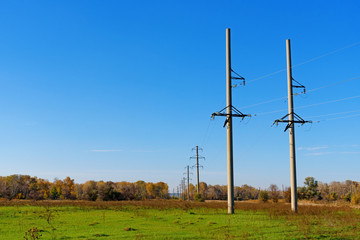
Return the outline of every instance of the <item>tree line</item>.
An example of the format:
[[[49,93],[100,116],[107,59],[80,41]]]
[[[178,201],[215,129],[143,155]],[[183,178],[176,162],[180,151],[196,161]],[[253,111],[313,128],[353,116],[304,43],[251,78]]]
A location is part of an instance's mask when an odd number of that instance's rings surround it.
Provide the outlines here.
[[[13,199],[54,200],[78,200],[101,201],[137,200],[154,199],[170,199],[168,185],[162,181],[156,183],[140,181],[135,182],[89,181],[81,184],[76,183],[69,176],[62,180],[56,179],[52,182],[47,180],[27,175],[12,175],[4,177],[0,177],[0,198]],[[356,204],[360,204],[360,183],[355,181],[347,180],[343,182],[339,182],[323,183],[316,180],[312,177],[307,177],[304,182],[304,186],[298,188],[298,199],[333,201],[342,200],[351,202]],[[259,199],[263,201],[271,200],[276,203],[280,198],[290,203],[291,193],[290,187],[280,190],[275,184],[271,184],[267,189],[259,189],[245,184],[240,187],[236,186],[234,189],[234,196],[237,201]],[[197,193],[195,185],[190,184],[189,189],[189,196],[191,200],[227,200],[227,185],[211,185],[204,182],[200,182],[199,187],[199,193]],[[179,198],[187,199],[188,195],[187,190],[185,188]],[[178,194],[173,194],[173,199]]]
[[[98,200],[103,201],[130,200],[137,200],[161,198],[164,199],[169,198],[168,187],[167,183],[161,182],[154,183],[150,182],[138,181],[133,183],[129,182],[93,181],[88,181],[82,184],[75,183],[74,180],[67,176],[64,180],[56,179],[52,182],[47,180],[27,175],[12,175],[4,177],[0,177],[0,198],[13,199],[23,199],[44,200],[48,199],[53,200],[61,199],[62,200],[87,200],[94,201]]]
[[[314,177],[307,177],[304,182],[304,186],[297,188],[297,193],[298,199],[304,200],[321,201],[334,201],[341,200],[351,202],[355,204],[360,204],[360,183],[355,181],[347,180],[343,182],[334,181],[330,183],[325,183],[317,181]],[[280,190],[277,185],[272,184],[266,189],[255,188],[245,184],[240,187],[236,186],[234,189],[234,196],[235,200],[252,200],[259,199],[265,202],[271,200],[275,203],[282,199],[286,202],[291,202],[291,189],[288,187]],[[227,185],[208,185],[203,182],[199,182],[199,193],[196,192],[196,187],[191,184],[189,189],[190,199],[215,200],[227,200]],[[186,188],[180,197],[187,200],[187,190]]]

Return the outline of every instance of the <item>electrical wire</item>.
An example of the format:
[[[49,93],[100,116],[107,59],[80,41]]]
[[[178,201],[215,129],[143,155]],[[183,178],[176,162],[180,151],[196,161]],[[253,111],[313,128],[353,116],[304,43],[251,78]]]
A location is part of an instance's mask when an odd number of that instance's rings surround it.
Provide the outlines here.
[[[360,95],[356,96],[354,96],[340,99],[328,101],[320,103],[318,103],[302,106],[297,107],[297,109],[309,108],[310,107],[326,104],[331,103],[342,101],[350,100],[351,99],[360,98]],[[265,115],[275,113],[281,112],[286,110],[288,109],[280,109],[282,110],[277,110],[268,112],[258,113],[253,116]]]
[[[342,101],[358,98],[360,98],[360,95],[356,96],[354,96],[341,99],[328,101],[320,103],[316,103],[314,104],[308,105],[297,107],[297,109],[301,109],[315,106],[331,103]]]
[[[341,117],[333,118],[322,120],[323,121],[328,121],[342,119],[354,117],[360,116],[360,114],[355,114],[353,115],[345,116]]]
[[[349,82],[355,80],[360,79],[360,76],[356,77],[355,77],[348,79],[340,81],[327,85],[312,89],[306,91],[307,93],[316,91],[329,87],[337,85],[342,83]],[[250,108],[256,106],[265,104],[275,102],[280,100],[287,99],[287,97],[280,97],[282,98],[277,98],[268,100],[266,101],[253,104],[240,107],[240,109]],[[297,94],[293,94],[294,96],[299,95],[305,94],[303,93],[299,93]]]
[[[337,115],[344,114],[352,113],[356,112],[360,112],[360,110],[355,110],[351,111],[341,112],[328,114],[313,116],[305,117],[306,119],[319,118],[324,117]]]
[[[336,53],[349,48],[356,46],[360,44],[360,42],[356,42],[356,43],[351,44],[333,51],[327,53],[310,59],[300,63],[293,65],[292,68],[294,68],[308,63],[322,58]],[[286,71],[286,68],[280,70],[278,70],[274,72],[267,74],[264,75],[254,79],[247,81],[247,83],[251,83],[268,77]]]
[[[311,92],[319,90],[325,88],[337,85],[345,82],[349,82],[357,79],[360,79],[360,76],[352,78],[337,82],[327,85],[313,89],[307,91],[307,92]]]

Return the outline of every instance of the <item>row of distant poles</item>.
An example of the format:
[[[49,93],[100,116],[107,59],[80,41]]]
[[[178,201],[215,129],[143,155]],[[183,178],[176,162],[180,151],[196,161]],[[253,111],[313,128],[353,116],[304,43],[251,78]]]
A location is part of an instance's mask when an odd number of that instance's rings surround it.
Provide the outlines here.
[[[200,185],[199,168],[200,168],[204,167],[198,162],[201,160],[205,160],[205,157],[201,156],[199,153],[199,151],[203,151],[203,149],[198,146],[194,147],[191,151],[195,151],[195,156],[190,157],[190,160],[196,160],[196,162],[192,167],[192,168],[196,168],[196,173],[197,180],[196,189],[196,193],[199,194],[200,192]],[[189,201],[190,199],[190,174],[189,165],[187,165],[186,168],[187,171],[186,172],[187,178],[184,177],[182,180],[181,185],[181,190],[184,194],[185,190],[185,181],[187,181],[187,197]],[[185,194],[184,197],[185,199]]]
[[[232,117],[241,117],[242,119],[246,117],[251,117],[251,115],[241,113],[241,112],[232,105],[232,80],[243,80],[241,85],[245,86],[245,79],[238,74],[232,69],[231,64],[230,28],[226,28],[226,107],[219,111],[212,114],[212,119],[216,116],[226,116],[224,127],[227,126],[227,163],[228,203],[228,214],[234,214],[234,192],[233,157],[233,140]],[[297,123],[303,124],[309,122],[304,120],[294,112],[293,99],[293,88],[303,88],[305,93],[305,87],[297,82],[292,77],[291,54],[290,45],[290,39],[286,39],[287,66],[288,99],[288,114],[282,118],[274,121],[274,125],[283,122],[288,123],[284,131],[289,130],[290,160],[291,188],[291,207],[292,211],[297,212],[297,195],[296,172],[295,143],[295,137],[294,124]],[[292,85],[294,81],[296,84]]]

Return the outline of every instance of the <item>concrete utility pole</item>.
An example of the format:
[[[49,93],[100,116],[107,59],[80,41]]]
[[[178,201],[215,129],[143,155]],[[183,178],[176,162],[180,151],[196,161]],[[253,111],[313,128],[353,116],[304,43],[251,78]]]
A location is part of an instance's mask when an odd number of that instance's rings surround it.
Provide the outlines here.
[[[297,212],[297,191],[296,166],[295,143],[295,133],[294,124],[289,125],[289,137],[290,159],[290,164],[291,186],[291,207],[292,211]],[[291,53],[290,44],[290,39],[286,40],[287,62],[287,71],[288,93],[288,110],[289,116],[288,118],[290,122],[294,122],[294,118],[293,114],[294,112],[293,101],[292,76],[292,74]]]
[[[191,150],[196,150],[196,155],[194,157],[190,157],[190,159],[196,159],[196,164],[192,167],[196,167],[197,171],[197,193],[201,192],[200,191],[199,184],[200,183],[199,178],[199,168],[202,167],[199,163],[200,158],[201,159],[205,159],[206,158],[199,155],[199,150],[203,151],[201,150],[203,149],[197,146]]]
[[[196,160],[197,176],[197,193],[199,193],[199,159],[198,146],[196,146]]]
[[[296,166],[295,143],[295,134],[294,123],[299,123],[303,124],[312,121],[305,121],[294,112],[293,99],[293,88],[303,88],[305,94],[305,87],[292,78],[291,52],[290,45],[290,39],[287,39],[286,42],[287,67],[287,73],[288,95],[288,114],[278,120],[274,120],[276,124],[280,122],[287,122],[288,124],[284,131],[289,130],[289,137],[290,159],[290,165],[291,187],[291,209],[293,212],[297,212],[297,191],[296,170]],[[292,85],[294,80],[298,85]],[[288,120],[284,119],[288,116]]]
[[[290,159],[290,164],[291,186],[291,207],[292,211],[297,212],[297,191],[296,166],[295,143],[295,133],[294,124],[289,125],[289,137]],[[293,114],[294,110],[293,103],[293,99],[292,76],[291,54],[290,43],[290,39],[286,40],[287,62],[287,71],[288,93],[288,110],[289,116],[288,118],[290,122],[293,122],[294,118]]]
[[[227,118],[225,121],[224,128],[227,123],[227,167],[228,197],[228,213],[233,215],[234,211],[234,188],[233,165],[233,142],[232,117],[241,117],[243,118],[251,115],[246,115],[242,114],[239,110],[232,106],[232,79],[239,80],[243,80],[243,85],[245,85],[245,79],[232,70],[231,65],[231,58],[230,35],[230,30],[228,27],[226,30],[226,102],[227,106],[223,109],[218,112],[212,114],[212,119],[216,116],[226,116]],[[236,74],[238,77],[232,76],[232,73]],[[222,112],[226,109],[226,113]],[[235,113],[234,115],[233,110]]]
[[[234,189],[233,166],[233,150],[232,117],[232,108],[228,107],[227,110],[228,117],[227,130],[227,171],[228,193],[228,213],[233,214],[234,212]],[[230,34],[230,29],[226,29],[226,102],[227,106],[233,106],[232,105],[232,100],[231,67],[231,57]]]
[[[190,202],[190,187],[189,182],[190,184],[189,170],[189,165],[187,165],[187,185],[188,199]]]

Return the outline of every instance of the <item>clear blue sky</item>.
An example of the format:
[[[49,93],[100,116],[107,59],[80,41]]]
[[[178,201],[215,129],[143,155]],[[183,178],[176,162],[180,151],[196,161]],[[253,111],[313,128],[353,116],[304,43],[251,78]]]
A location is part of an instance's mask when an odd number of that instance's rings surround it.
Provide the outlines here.
[[[202,155],[206,157],[200,178],[210,184],[226,184],[226,130],[222,127],[224,119],[220,117],[210,122],[210,114],[225,107],[225,28],[232,28],[232,68],[248,80],[246,86],[233,88],[233,103],[242,113],[257,115],[234,124],[234,164],[236,185],[248,184],[258,187],[267,187],[271,184],[290,186],[288,134],[283,132],[285,126],[271,127],[273,121],[287,114],[285,99],[255,106],[251,105],[283,97],[287,95],[286,76],[286,63],[285,40],[290,37],[292,47],[293,77],[308,88],[308,94],[294,97],[296,113],[307,120],[321,121],[296,128],[298,183],[302,186],[303,179],[310,175],[323,182],[351,180],[360,181],[360,129],[358,123],[360,119],[360,78],[313,91],[309,91],[360,76],[360,60],[359,1],[214,1],[0,1],[0,175],[27,174],[51,180],[70,176],[80,183],[88,180],[135,181],[140,180],[169,182],[171,191],[179,184],[189,160],[192,148],[198,145],[204,149]],[[350,97],[354,98],[331,102]]]

